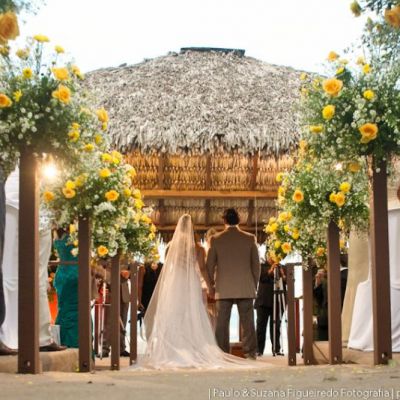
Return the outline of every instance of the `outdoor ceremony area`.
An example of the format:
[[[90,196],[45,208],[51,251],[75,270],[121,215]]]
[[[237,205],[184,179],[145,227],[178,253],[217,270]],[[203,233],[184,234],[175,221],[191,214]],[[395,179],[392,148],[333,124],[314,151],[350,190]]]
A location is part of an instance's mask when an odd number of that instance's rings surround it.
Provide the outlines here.
[[[63,11],[56,0],[0,0],[0,381],[4,398],[166,398],[316,398],[400,398],[400,0],[326,1],[326,9],[320,9],[318,0],[290,1],[286,5],[254,1],[191,2],[151,0],[147,5],[116,0],[113,8],[104,1],[71,2]]]

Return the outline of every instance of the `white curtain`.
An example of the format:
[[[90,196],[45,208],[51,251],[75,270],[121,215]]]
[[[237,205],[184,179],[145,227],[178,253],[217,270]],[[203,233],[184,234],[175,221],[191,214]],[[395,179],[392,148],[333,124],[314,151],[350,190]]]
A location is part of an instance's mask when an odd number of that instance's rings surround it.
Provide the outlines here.
[[[400,208],[394,208],[389,211],[388,217],[389,229],[390,272],[391,288],[390,292],[391,300],[392,345],[393,352],[400,352],[400,244]],[[371,267],[369,264],[369,276],[367,280],[358,285],[357,290],[349,339],[348,347],[365,351],[373,351],[373,328],[372,305],[372,292]]]

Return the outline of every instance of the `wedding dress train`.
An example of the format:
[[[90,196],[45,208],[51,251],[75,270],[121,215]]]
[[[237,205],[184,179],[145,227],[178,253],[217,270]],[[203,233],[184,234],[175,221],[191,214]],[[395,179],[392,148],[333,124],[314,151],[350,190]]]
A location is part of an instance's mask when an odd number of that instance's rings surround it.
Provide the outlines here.
[[[256,363],[226,354],[217,346],[213,330],[203,301],[199,267],[197,261],[192,222],[190,215],[183,215],[178,222],[163,268],[147,310],[144,321],[147,341],[147,347],[144,357],[139,366],[159,369],[176,368],[231,368],[235,367],[248,368],[254,367]]]

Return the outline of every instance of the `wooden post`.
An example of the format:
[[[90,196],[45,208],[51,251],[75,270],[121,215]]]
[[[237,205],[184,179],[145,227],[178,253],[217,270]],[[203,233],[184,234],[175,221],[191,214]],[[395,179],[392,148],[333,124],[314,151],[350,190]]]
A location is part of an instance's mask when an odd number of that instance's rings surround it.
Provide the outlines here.
[[[131,310],[130,321],[131,319],[130,334],[130,365],[137,363],[137,315],[138,307],[137,309],[138,293],[138,266],[136,262],[131,264],[131,273],[130,277],[131,287],[131,304],[130,306]]]
[[[340,263],[339,229],[335,222],[331,221],[328,227],[328,294],[328,321],[329,343],[329,360],[330,364],[339,364],[343,362],[342,351],[341,305],[341,286]]]
[[[90,221],[88,218],[80,217],[79,222],[78,241],[79,239],[79,258],[78,256],[79,272],[78,290],[79,300],[78,308],[79,320],[79,372],[89,372],[93,369],[92,352],[92,338],[91,315],[91,309],[90,305],[91,299],[91,279],[90,258],[91,260],[90,241],[91,236]]]
[[[382,161],[378,166],[373,165],[372,190],[371,227],[371,261],[372,283],[373,317],[374,353],[374,364],[387,364],[389,359],[392,359],[391,315],[390,292],[391,294],[390,280],[388,221],[387,192],[387,177],[386,162]]]
[[[300,334],[301,336],[300,327],[300,311],[299,300],[297,297],[295,300],[295,322],[296,342],[296,353],[300,353],[301,349],[300,348]]]
[[[120,258],[118,254],[112,258],[111,263],[111,341],[111,370],[120,370],[120,333],[121,329],[120,324],[120,284],[121,280],[120,273],[120,266],[119,264]]]
[[[39,339],[39,242],[38,229],[39,231],[37,172],[37,161],[35,156],[29,149],[25,149],[21,152],[20,165],[20,175],[19,179],[20,185],[19,202],[18,255],[19,256],[18,275],[18,373],[40,374]]]
[[[306,271],[303,267],[303,360],[305,365],[311,365],[315,363],[313,352],[313,289],[312,270],[310,262]]]
[[[291,366],[296,365],[296,343],[295,320],[295,310],[294,287],[294,267],[291,263],[286,266],[287,297],[287,303],[288,337],[288,365]]]

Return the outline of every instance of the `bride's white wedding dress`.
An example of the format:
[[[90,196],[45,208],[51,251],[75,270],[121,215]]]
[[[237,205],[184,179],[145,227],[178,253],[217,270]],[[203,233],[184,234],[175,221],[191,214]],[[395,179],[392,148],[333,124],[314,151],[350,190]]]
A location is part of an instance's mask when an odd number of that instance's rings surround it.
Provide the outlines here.
[[[166,260],[149,305],[144,320],[147,343],[147,348],[143,359],[139,362],[139,366],[159,369],[178,368],[211,368],[254,367],[255,363],[226,354],[217,346],[214,334],[203,302],[200,275],[196,254],[192,222],[190,215],[183,215],[179,221],[167,254]]]

